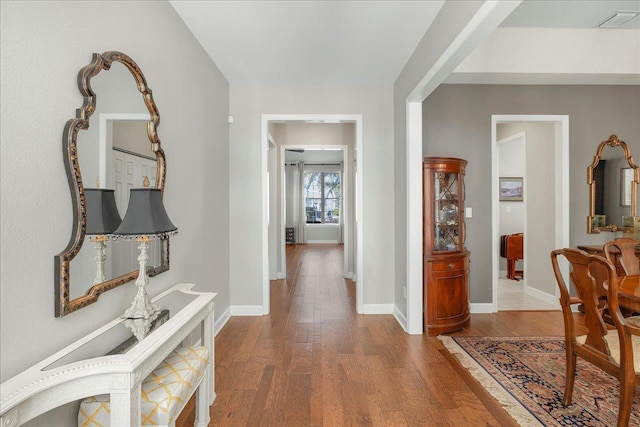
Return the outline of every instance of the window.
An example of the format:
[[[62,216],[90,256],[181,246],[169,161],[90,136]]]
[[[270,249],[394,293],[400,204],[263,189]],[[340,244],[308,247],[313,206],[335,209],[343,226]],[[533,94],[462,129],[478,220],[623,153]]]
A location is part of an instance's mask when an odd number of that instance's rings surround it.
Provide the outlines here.
[[[331,223],[340,224],[341,179],[341,174],[332,172],[304,172],[304,192],[307,223]]]

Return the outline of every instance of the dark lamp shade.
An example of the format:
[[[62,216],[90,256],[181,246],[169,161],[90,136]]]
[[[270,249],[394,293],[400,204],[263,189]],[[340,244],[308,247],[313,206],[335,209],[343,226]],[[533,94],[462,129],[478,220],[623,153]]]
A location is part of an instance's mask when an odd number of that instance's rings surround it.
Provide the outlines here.
[[[110,234],[121,224],[121,218],[118,212],[114,194],[114,190],[108,189],[101,189],[85,188],[86,213],[87,217],[86,224],[86,235],[101,235]]]
[[[124,218],[120,226],[112,233],[115,235],[127,235],[131,236],[152,235],[162,235],[174,232],[178,229],[170,220],[163,204],[161,190],[153,188],[137,188],[130,190],[130,195],[129,204]]]

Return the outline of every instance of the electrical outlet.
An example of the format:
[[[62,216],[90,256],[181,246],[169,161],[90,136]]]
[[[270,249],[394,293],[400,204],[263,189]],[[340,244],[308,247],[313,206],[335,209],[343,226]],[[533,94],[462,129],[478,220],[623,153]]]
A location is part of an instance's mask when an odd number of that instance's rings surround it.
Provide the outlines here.
[[[407,289],[405,285],[403,288],[403,295],[406,300],[407,297]]]

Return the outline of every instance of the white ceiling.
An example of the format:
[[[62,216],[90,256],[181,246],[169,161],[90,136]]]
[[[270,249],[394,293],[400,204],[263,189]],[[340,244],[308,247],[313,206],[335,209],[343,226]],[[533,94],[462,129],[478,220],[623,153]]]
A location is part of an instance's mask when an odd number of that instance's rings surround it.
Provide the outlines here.
[[[617,12],[628,11],[640,11],[640,0],[613,1],[615,0],[597,1],[592,0],[574,1],[542,0],[524,0],[520,6],[508,17],[502,22],[501,27],[524,27],[547,28],[595,28],[602,22]],[[640,28],[640,18],[637,17],[619,27],[621,29]]]
[[[230,82],[247,81],[305,83],[393,83],[442,6],[444,1],[239,1],[169,0],[175,9]],[[572,1],[526,0],[502,23],[501,27],[593,28],[618,11],[640,11],[640,0],[622,1]],[[620,28],[640,28],[640,16]]]
[[[229,81],[304,82],[354,82],[393,83],[442,6],[443,1],[193,1],[171,0],[172,5]]]

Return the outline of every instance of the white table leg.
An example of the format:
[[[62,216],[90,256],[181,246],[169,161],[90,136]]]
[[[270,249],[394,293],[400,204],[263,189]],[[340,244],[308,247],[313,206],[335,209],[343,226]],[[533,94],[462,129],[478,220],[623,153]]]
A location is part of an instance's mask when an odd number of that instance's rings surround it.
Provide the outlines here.
[[[203,338],[204,345],[208,348],[209,356],[209,372],[204,380],[207,389],[206,394],[206,398],[209,406],[212,405],[216,395],[215,392],[215,346],[213,332],[214,313],[212,309],[208,316],[204,319]]]
[[[111,426],[141,426],[141,383],[139,382],[131,387],[129,386],[131,378],[127,375],[114,375],[113,382],[113,386],[114,390],[110,393],[110,422]]]
[[[207,398],[207,384],[203,381],[197,389],[195,397],[196,403],[196,410],[194,427],[208,427],[210,420],[208,399]],[[208,367],[205,375],[209,375],[209,369]]]

